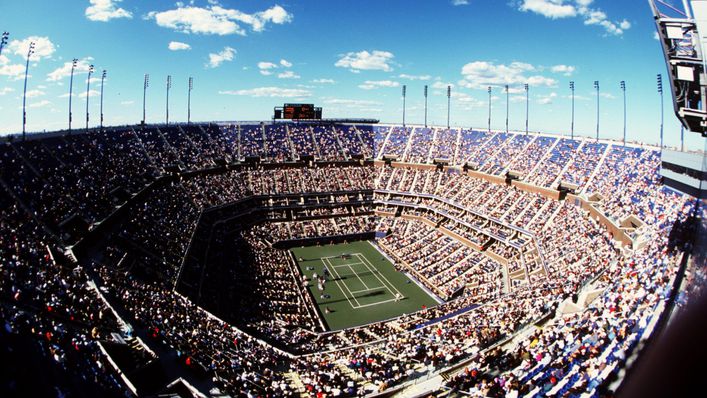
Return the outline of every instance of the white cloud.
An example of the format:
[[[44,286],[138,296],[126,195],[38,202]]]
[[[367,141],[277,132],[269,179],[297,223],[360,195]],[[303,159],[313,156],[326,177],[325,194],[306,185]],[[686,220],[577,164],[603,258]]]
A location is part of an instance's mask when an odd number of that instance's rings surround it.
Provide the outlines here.
[[[336,82],[335,80],[326,78],[321,78],[319,79],[315,79],[311,81],[312,83],[319,84],[335,84]]]
[[[13,53],[26,59],[30,43],[34,41],[35,45],[34,53],[30,58],[35,61],[50,57],[55,51],[55,46],[48,37],[31,36],[21,40],[12,40],[7,47],[8,50]]]
[[[452,0],[452,5],[457,6],[463,5],[467,5],[469,4],[469,0]]]
[[[47,81],[57,82],[63,79],[70,76],[72,66],[72,62],[71,61],[63,63],[63,65],[51,72],[47,74]],[[92,57],[87,57],[78,61],[75,70],[74,74],[87,73],[90,65],[93,59]]]
[[[132,105],[136,102],[132,100],[128,100],[126,101],[121,101],[120,104],[124,106],[127,106]]]
[[[632,26],[628,20],[624,19],[620,21],[611,21],[603,10],[596,8],[589,8],[594,0],[522,0],[519,6],[519,10],[526,12],[532,12],[546,17],[552,19],[579,17],[583,19],[585,25],[594,25],[601,26],[605,30],[607,34],[619,36],[621,35]]]
[[[181,42],[173,41],[171,41],[168,45],[168,49],[172,51],[176,51],[191,50],[191,46],[189,44]]]
[[[2,96],[15,91],[13,88],[9,87],[5,87],[1,89],[0,90],[0,96]]]
[[[392,88],[400,86],[399,82],[387,80],[375,81],[371,81],[369,80],[358,86],[360,88],[365,90],[369,90],[381,88]]]
[[[576,69],[574,66],[562,65],[556,65],[551,68],[551,72],[562,74],[566,76],[570,76],[574,73]]]
[[[653,32],[653,39],[656,40],[660,40],[660,36],[659,36],[658,32]]]
[[[17,64],[8,64],[0,66],[0,76],[6,76],[14,80],[19,80],[23,78],[25,69],[25,65]]]
[[[342,56],[334,65],[337,67],[347,68],[353,72],[364,70],[379,70],[389,72],[393,70],[390,64],[394,56],[391,52],[375,50],[371,52],[366,51],[354,52],[350,52]]]
[[[221,51],[217,53],[209,53],[209,62],[205,66],[208,68],[215,68],[220,66],[224,62],[229,61],[229,62],[233,60],[236,54],[236,50],[232,48],[227,46]]]
[[[273,69],[277,68],[277,65],[271,62],[259,62],[257,66],[258,66],[259,69]]]
[[[89,96],[92,97],[96,97],[100,95],[100,91],[95,90],[91,89],[89,92]],[[87,94],[86,91],[82,91],[79,95],[80,98],[86,98]]]
[[[278,74],[278,78],[283,79],[298,79],[301,77],[300,76],[291,71],[285,71],[283,72]]]
[[[548,18],[555,19],[571,17],[575,17],[577,14],[577,10],[574,5],[565,3],[565,0],[523,0],[520,6],[520,10],[526,12],[530,11],[544,16]]]
[[[284,59],[281,59],[279,64],[286,68],[289,68],[293,66],[294,65],[290,62]]]
[[[43,100],[41,101],[29,104],[28,107],[33,108],[37,108],[44,107],[48,105],[51,105],[51,102],[47,100]]]
[[[260,87],[258,88],[248,89],[219,91],[219,94],[226,95],[246,96],[255,97],[268,97],[291,98],[309,97],[312,95],[311,91],[303,89],[294,89],[275,87]]]
[[[436,82],[432,84],[432,88],[435,89],[445,89],[449,86],[451,86],[453,88],[456,86],[452,83],[447,83],[440,81],[436,81]]]
[[[381,102],[366,100],[341,99],[335,98],[324,99],[323,103],[331,105],[340,105],[345,107],[358,108],[375,106],[379,105],[383,105]]]
[[[122,8],[117,7],[116,3],[123,1],[121,0],[89,0],[91,5],[85,9],[85,15],[89,20],[94,21],[106,22],[112,19],[123,18],[132,18],[132,13]]]
[[[402,79],[413,80],[427,81],[433,78],[429,75],[415,75],[401,74],[397,76]]]
[[[550,94],[538,97],[538,104],[544,105],[548,105],[553,103],[554,99],[558,97],[557,93],[554,92],[550,93]]]
[[[39,97],[45,95],[45,92],[44,92],[40,90],[34,89],[32,90],[28,90],[26,93],[26,97],[28,98],[32,98]]]
[[[530,64],[518,62],[514,62],[509,65],[497,65],[493,63],[484,61],[476,61],[464,65],[461,72],[464,78],[459,83],[461,86],[469,88],[485,88],[488,86],[496,86],[528,84],[532,86],[543,86],[552,87],[558,84],[556,80],[537,74],[529,75],[528,72],[537,72],[537,68]]]
[[[248,25],[255,32],[263,31],[268,23],[281,24],[290,22],[294,17],[278,4],[264,11],[251,14],[244,13],[238,10],[225,8],[217,4],[212,4],[207,8],[188,6],[178,3],[178,8],[160,12],[153,11],[147,14],[147,19],[154,19],[158,26],[174,29],[180,32],[213,35],[225,35],[236,34],[246,36],[246,31],[240,24]]]

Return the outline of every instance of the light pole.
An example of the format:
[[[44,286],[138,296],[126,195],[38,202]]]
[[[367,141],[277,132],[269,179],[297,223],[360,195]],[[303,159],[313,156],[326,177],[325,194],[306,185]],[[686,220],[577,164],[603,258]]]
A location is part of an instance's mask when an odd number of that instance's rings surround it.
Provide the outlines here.
[[[623,134],[623,145],[626,146],[626,142],[627,122],[626,99],[626,82],[621,80],[620,85],[621,89],[623,93],[623,111],[624,115]]]
[[[77,65],[78,59],[74,58],[72,61],[72,66],[70,76],[69,98],[69,134],[71,133],[72,125],[72,99],[73,93],[72,95],[73,87],[73,78],[75,69]]]
[[[447,90],[448,103],[447,122],[447,130],[451,129],[450,128],[450,119],[451,99],[451,85],[448,85]]]
[[[529,85],[524,83],[524,87],[526,95],[526,126],[525,124],[526,130],[526,135],[528,134],[529,130]]]
[[[596,134],[596,138],[597,142],[599,140],[600,120],[600,88],[599,81],[594,81],[594,88],[596,89],[597,109],[597,115]]]
[[[86,101],[86,130],[88,130],[89,126],[89,110],[90,84],[91,76],[94,71],[94,65],[89,66],[87,82]]]
[[[167,75],[166,90],[166,125],[169,125],[169,94],[171,86],[171,75]]]
[[[663,88],[662,75],[658,73],[657,78],[657,82],[658,92],[660,96],[660,105],[661,103],[660,110],[661,117],[660,130],[660,143],[661,153],[662,155],[662,150],[664,146],[664,140],[663,136],[664,126],[664,107]]]
[[[149,74],[145,74],[144,76],[143,97],[143,113],[142,124],[144,125],[146,121],[146,91],[149,86]]]
[[[406,85],[403,85],[402,88],[403,109],[402,121],[403,127],[404,129],[405,127],[405,120],[406,100]]]
[[[491,117],[492,103],[491,105],[492,97],[492,87],[488,85],[488,131],[490,134],[491,130]]]
[[[428,103],[428,87],[426,84],[424,87],[424,98],[425,102],[424,117],[424,123],[426,129],[427,127],[427,115],[428,109],[427,111]]]
[[[191,77],[189,77],[188,82],[188,124],[190,124],[190,120],[191,112],[190,108],[191,106],[191,92],[193,89],[193,78]]]
[[[574,81],[570,81],[569,86],[571,90],[571,139],[574,140],[574,131],[575,109],[575,83]]]
[[[0,55],[2,55],[2,50],[7,43],[8,43],[9,33],[10,32],[3,32],[1,36],[0,37]]]
[[[506,133],[510,132],[509,131],[509,85],[505,85],[506,97]]]
[[[107,75],[107,71],[103,69],[101,79],[101,89],[100,96],[101,94],[100,103],[100,128],[102,132],[103,130],[103,124],[104,120],[103,105],[104,84],[105,79]]]
[[[30,42],[28,52],[27,54],[26,65],[24,82],[23,101],[23,117],[22,138],[23,142],[26,137],[26,123],[27,119],[26,110],[26,97],[28,74],[29,63],[31,55],[34,53],[35,46],[35,42]]]

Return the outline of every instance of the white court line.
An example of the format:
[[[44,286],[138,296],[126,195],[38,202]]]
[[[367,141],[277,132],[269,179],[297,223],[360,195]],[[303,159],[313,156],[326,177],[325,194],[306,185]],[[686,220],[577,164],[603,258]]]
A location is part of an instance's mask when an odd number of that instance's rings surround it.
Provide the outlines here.
[[[364,289],[370,290],[370,289],[361,278],[357,272],[350,266],[352,265],[347,265],[348,267],[359,280],[363,285],[366,288]]]
[[[332,256],[320,258],[322,261],[326,260],[329,266],[338,278],[335,281],[342,292],[353,309],[357,309],[367,307],[384,304],[396,301],[399,299],[395,298],[382,301],[361,305],[354,294],[356,293],[367,292],[383,288],[393,295],[395,295],[393,291],[378,275],[380,273],[361,252],[357,253],[352,253],[351,256],[356,256],[361,262],[345,264],[333,265],[330,259],[335,258],[340,258],[340,256]],[[345,282],[342,282],[344,286],[351,296],[357,305],[354,305],[341,287],[341,283],[340,283],[341,276],[336,269],[338,267],[348,267],[354,274],[367,288],[366,290],[362,290],[352,291]],[[378,287],[371,289],[367,287],[358,274],[350,265],[363,265],[381,282],[383,286]],[[382,273],[381,275],[396,292],[400,294],[398,290]]]
[[[327,258],[323,258],[321,259],[324,264],[324,259],[332,268],[332,272],[337,274],[337,278],[335,280],[336,283],[339,288],[351,306],[355,309],[360,307],[360,304],[356,298],[352,293],[351,296],[356,302],[359,307],[353,305],[353,304],[342,287],[341,288],[341,283],[339,282],[340,276],[336,270],[328,259],[331,258],[331,257]],[[350,291],[344,282],[344,286],[350,292]]]
[[[402,295],[400,291],[383,275],[377,270],[375,268],[366,257],[359,254],[358,253],[359,259],[368,263],[366,266],[372,272],[376,278],[388,288],[389,292],[395,296],[395,294],[388,286],[389,285],[398,294]],[[379,277],[383,277],[388,284],[387,286],[385,282]]]

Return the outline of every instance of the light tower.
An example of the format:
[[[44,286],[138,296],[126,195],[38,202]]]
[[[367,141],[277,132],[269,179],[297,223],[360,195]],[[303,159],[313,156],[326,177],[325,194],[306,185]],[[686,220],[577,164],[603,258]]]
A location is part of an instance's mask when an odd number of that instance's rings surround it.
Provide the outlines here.
[[[575,83],[574,81],[570,81],[569,85],[571,92],[571,139],[574,140],[574,132],[575,110]]]
[[[526,84],[524,84],[524,88],[526,95],[526,116],[525,131],[526,135],[528,134],[529,130],[529,86],[526,82]]]
[[[23,100],[23,115],[22,138],[23,142],[26,137],[26,124],[27,120],[26,109],[26,96],[27,88],[28,72],[30,57],[34,52],[35,46],[35,42],[30,42],[27,55],[26,64],[24,83]]]
[[[424,88],[424,100],[425,102],[424,107],[425,105],[424,112],[424,125],[426,129],[427,127],[427,118],[428,108],[427,110],[428,104],[428,85],[425,85]]]
[[[658,91],[660,98],[660,113],[661,117],[660,130],[660,143],[661,153],[664,146],[663,129],[664,131],[664,107],[663,86],[662,75],[658,73],[657,78],[657,85]]]
[[[623,93],[623,117],[624,115],[623,122],[623,145],[626,146],[627,121],[626,99],[626,84],[625,80],[620,82],[620,87]]]
[[[69,133],[71,133],[72,125],[72,100],[73,82],[74,72],[77,65],[78,59],[74,58],[72,61],[72,66],[70,74],[69,100]]]
[[[169,125],[169,94],[171,86],[171,75],[167,75],[166,88],[166,125]]]
[[[103,69],[101,77],[100,106],[100,128],[102,132],[103,130],[104,114],[103,112],[104,84],[105,79],[107,76],[107,71]]]
[[[451,85],[448,85],[447,88],[448,107],[447,118],[447,128],[449,131],[450,127],[450,119],[451,99]]]
[[[492,87],[488,86],[487,92],[488,90],[488,131],[490,134],[491,130],[491,117],[492,103],[491,105],[492,97]]]
[[[0,37],[0,55],[2,55],[2,51],[5,45],[8,43],[9,33],[9,32],[4,31]]]
[[[189,76],[188,83],[188,124],[190,124],[191,112],[191,92],[193,89],[193,78]]]
[[[142,124],[144,125],[146,121],[146,91],[149,86],[149,74],[145,74],[144,76],[143,95],[143,113]]]
[[[94,65],[89,66],[87,82],[86,101],[86,130],[88,130],[89,126],[89,110],[90,84],[91,76],[94,71]]]
[[[594,87],[596,90],[597,112],[596,134],[596,138],[597,142],[599,140],[600,120],[600,88],[599,81],[594,81]]]
[[[506,133],[510,132],[509,131],[509,85],[505,85],[506,97]]]
[[[405,120],[406,100],[406,85],[403,85],[402,87],[402,91],[403,109],[402,120],[403,128],[405,128]]]

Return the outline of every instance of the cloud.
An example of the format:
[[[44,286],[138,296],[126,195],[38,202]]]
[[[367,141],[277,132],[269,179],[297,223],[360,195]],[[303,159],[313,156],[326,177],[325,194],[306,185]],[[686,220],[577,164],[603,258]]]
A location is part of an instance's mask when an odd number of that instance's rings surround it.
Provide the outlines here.
[[[23,78],[25,70],[25,65],[17,64],[8,64],[0,66],[0,76],[6,76],[14,80],[19,80]]]
[[[51,72],[47,74],[47,81],[55,82],[63,79],[70,76],[72,66],[72,62],[71,61],[63,63],[63,65]],[[83,73],[87,73],[89,69],[90,64],[93,59],[92,57],[87,57],[78,61],[75,70],[75,74]]]
[[[191,50],[191,46],[189,44],[181,42],[173,41],[171,41],[168,45],[168,49],[172,51],[178,51]]]
[[[298,79],[301,77],[300,76],[291,71],[285,71],[281,73],[279,73],[277,77],[281,79]]]
[[[469,0],[452,0],[452,5],[457,6],[463,5],[467,5],[469,4]]]
[[[120,105],[127,106],[132,105],[136,102],[132,100],[128,100],[126,101],[122,101],[121,100]]]
[[[89,96],[92,97],[96,97],[100,95],[100,92],[92,89],[92,90],[89,91]],[[87,94],[86,91],[82,91],[79,95],[80,98],[86,98]]]
[[[538,97],[537,103],[543,105],[548,105],[553,103],[554,99],[558,97],[557,93],[554,92],[550,93],[550,94]]]
[[[47,100],[43,100],[41,101],[29,104],[28,107],[33,108],[37,108],[44,107],[48,105],[51,105],[51,102]]]
[[[310,97],[312,95],[311,91],[304,89],[294,89],[274,87],[259,87],[259,88],[236,90],[219,91],[219,94],[228,95],[258,97],[267,97],[290,98]]]
[[[286,68],[289,68],[293,66],[294,65],[290,62],[284,59],[281,59],[280,61],[280,65]]]
[[[335,84],[336,82],[335,80],[326,78],[321,78],[319,79],[315,79],[311,81],[311,83],[320,84]]]
[[[178,3],[178,8],[161,12],[153,11],[147,14],[147,19],[154,19],[158,26],[174,29],[179,32],[212,35],[225,35],[236,34],[244,36],[248,33],[241,25],[246,25],[256,32],[260,32],[264,30],[268,23],[283,24],[291,22],[293,18],[285,9],[278,5],[257,13],[249,14],[233,9],[224,8],[217,4],[213,4],[208,7],[185,6]]]
[[[37,61],[41,60],[41,59],[50,57],[55,51],[55,46],[48,37],[31,36],[21,40],[12,40],[7,47],[8,50],[13,53],[26,59],[27,53],[31,42],[35,42],[35,47],[34,52],[31,57],[32,60]]]
[[[91,5],[85,9],[85,15],[89,20],[94,21],[106,22],[112,19],[123,18],[132,18],[132,13],[122,8],[117,7],[116,3],[123,1],[121,0],[89,0]]]
[[[28,90],[26,93],[26,97],[29,98],[33,98],[42,96],[46,95],[44,94],[46,93],[40,90],[34,89],[32,90]]]
[[[519,8],[522,11],[526,12],[530,11],[548,18],[555,19],[571,17],[575,17],[577,14],[577,10],[575,6],[571,4],[566,4],[564,0],[523,0]]]
[[[400,86],[399,82],[387,80],[375,81],[371,81],[369,80],[358,86],[360,88],[365,90],[369,90],[381,88],[392,88]]]
[[[432,88],[435,89],[447,89],[448,86],[451,86],[453,88],[456,86],[452,83],[447,83],[440,81],[436,81],[436,82],[432,84]]]
[[[0,96],[2,96],[15,91],[13,88],[9,87],[5,87],[1,89],[0,90]]]
[[[220,66],[224,62],[229,61],[229,62],[233,60],[236,54],[236,50],[232,48],[227,46],[221,51],[217,53],[209,53],[209,62],[205,66],[208,68],[216,68]]]
[[[332,105],[340,105],[346,107],[355,108],[359,108],[383,105],[381,102],[366,100],[341,99],[336,98],[330,98],[323,101],[325,104]]]
[[[415,75],[401,74],[397,76],[402,79],[413,80],[427,81],[431,79],[431,76],[427,75]]]
[[[589,8],[594,0],[522,0],[519,4],[519,10],[525,12],[532,12],[551,19],[557,19],[578,17],[582,18],[585,25],[594,25],[601,26],[605,30],[607,34],[618,36],[622,35],[625,31],[631,28],[631,24],[628,20],[624,19],[620,21],[611,21],[603,10],[596,8]]]
[[[562,74],[566,76],[570,76],[574,73],[576,69],[574,66],[562,65],[556,65],[551,68],[551,71],[554,73]]]
[[[389,65],[394,56],[391,52],[375,50],[371,52],[366,51],[354,52],[350,52],[342,56],[334,65],[337,67],[347,68],[353,72],[364,70],[379,70],[389,72],[394,69]]]
[[[514,62],[509,65],[497,65],[491,62],[481,61],[476,61],[464,65],[461,72],[464,78],[459,83],[461,86],[469,88],[485,88],[488,86],[496,86],[528,84],[532,86],[542,86],[551,87],[556,86],[557,81],[539,74],[529,74],[532,73],[537,73],[538,69],[532,65],[520,62]]]

